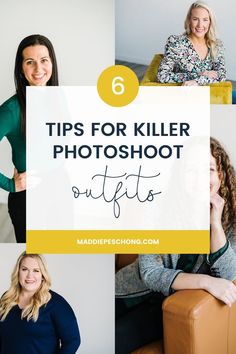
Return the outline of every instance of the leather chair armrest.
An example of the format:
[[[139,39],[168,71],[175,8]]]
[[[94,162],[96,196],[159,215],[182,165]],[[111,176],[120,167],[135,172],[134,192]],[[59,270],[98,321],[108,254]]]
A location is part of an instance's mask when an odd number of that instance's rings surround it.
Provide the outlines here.
[[[153,342],[144,346],[143,347],[136,350],[131,353],[132,354],[164,354],[163,349],[163,345],[161,340],[158,341],[154,342]]]
[[[116,254],[115,257],[115,266],[116,272],[120,270],[122,268],[134,262],[138,256],[137,254]]]
[[[202,290],[183,290],[177,292],[166,299],[163,304],[164,338],[164,354],[231,354],[236,353],[236,337],[234,333],[236,326],[236,303],[230,308],[218,300],[208,293]]]

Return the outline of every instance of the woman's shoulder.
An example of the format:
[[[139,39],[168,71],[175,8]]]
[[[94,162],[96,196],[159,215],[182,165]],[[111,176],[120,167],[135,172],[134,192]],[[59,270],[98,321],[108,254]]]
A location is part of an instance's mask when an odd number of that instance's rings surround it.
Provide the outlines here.
[[[63,301],[61,302],[66,301],[63,296],[52,290],[49,290],[49,292],[51,295],[51,300],[55,301],[55,302],[59,301],[59,302],[61,301]]]
[[[219,50],[224,50],[224,45],[222,41],[223,40],[217,39],[216,40],[216,46],[218,49]]]
[[[8,112],[6,111],[13,113],[14,115],[14,113],[18,114],[20,109],[19,102],[16,94],[15,94],[4,102],[0,107],[0,111],[5,112],[3,111]]]
[[[220,46],[223,46],[224,45],[222,40],[219,38],[216,39],[216,44]]]
[[[49,305],[50,305],[52,313],[57,317],[58,315],[63,316],[65,317],[63,318],[71,318],[71,319],[75,318],[74,312],[72,308],[65,298],[56,292],[51,290],[50,289],[51,298],[48,304]]]
[[[150,291],[143,282],[140,275],[139,266],[139,259],[137,258],[134,262],[120,269],[116,274],[115,289],[116,297],[120,298],[125,297],[134,297],[138,296],[143,295],[150,292]]]
[[[55,306],[59,306],[60,307],[64,306],[65,307],[70,307],[69,303],[67,301],[63,296],[52,290],[49,290],[49,291],[51,295],[50,303]]]
[[[173,35],[169,36],[167,40],[165,49],[168,54],[168,50],[169,51],[172,53],[173,53],[178,56],[181,55],[182,52],[186,52],[187,49],[188,51],[189,45],[189,41],[186,35],[182,34],[183,35]]]
[[[16,105],[19,106],[19,102],[16,94],[15,94],[12,96],[3,103],[2,104],[1,106],[4,107],[8,107],[10,108],[16,106]]]
[[[187,36],[184,34],[180,34],[182,35],[170,35],[167,40],[168,43],[182,43],[186,41],[187,40]]]
[[[229,242],[230,240],[230,243],[235,245],[236,247],[236,228],[234,227],[230,227],[230,229],[226,232],[226,236],[228,240]]]

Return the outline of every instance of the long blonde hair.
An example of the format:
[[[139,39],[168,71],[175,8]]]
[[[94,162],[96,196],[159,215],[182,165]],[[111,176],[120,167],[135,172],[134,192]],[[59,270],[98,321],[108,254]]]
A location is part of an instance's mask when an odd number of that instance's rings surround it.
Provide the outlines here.
[[[190,21],[192,10],[196,8],[202,8],[209,12],[210,24],[208,32],[207,32],[205,37],[207,46],[210,48],[210,52],[211,56],[214,60],[217,54],[218,48],[217,48],[220,42],[217,38],[216,31],[216,21],[214,13],[212,9],[205,3],[201,1],[195,1],[190,7],[187,14],[184,25],[185,29],[185,34],[188,35],[191,33],[190,25]]]
[[[36,254],[26,254],[24,251],[19,257],[17,261],[11,276],[11,285],[9,289],[2,297],[0,301],[0,317],[1,321],[5,320],[8,314],[13,307],[18,304],[21,291],[21,286],[19,282],[19,272],[21,264],[24,259],[29,257],[34,259],[38,262],[39,268],[42,274],[42,282],[39,288],[32,297],[29,304],[22,310],[21,318],[27,318],[28,321],[32,319],[35,323],[37,321],[39,314],[39,310],[42,305],[47,304],[51,297],[49,290],[51,283],[50,277],[46,265],[46,263],[42,255]]]

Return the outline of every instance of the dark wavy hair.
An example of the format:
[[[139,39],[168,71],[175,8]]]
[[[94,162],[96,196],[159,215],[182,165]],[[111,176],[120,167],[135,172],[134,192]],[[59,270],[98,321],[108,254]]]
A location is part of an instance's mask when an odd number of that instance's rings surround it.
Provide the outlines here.
[[[52,64],[52,74],[50,79],[47,83],[47,86],[59,86],[58,77],[58,72],[56,58],[53,46],[49,39],[47,37],[37,34],[31,35],[23,39],[20,43],[17,50],[15,62],[14,78],[15,82],[16,91],[20,106],[21,116],[21,129],[23,134],[26,135],[26,86],[29,85],[22,72],[23,54],[23,50],[29,46],[42,45],[47,47]]]
[[[233,167],[230,162],[229,156],[228,155],[220,143],[215,138],[211,138],[210,141],[211,155],[215,158],[218,172],[221,183],[219,191],[220,196],[224,199],[225,203],[222,215],[222,225],[225,232],[232,228],[236,231],[236,180],[235,171]]]

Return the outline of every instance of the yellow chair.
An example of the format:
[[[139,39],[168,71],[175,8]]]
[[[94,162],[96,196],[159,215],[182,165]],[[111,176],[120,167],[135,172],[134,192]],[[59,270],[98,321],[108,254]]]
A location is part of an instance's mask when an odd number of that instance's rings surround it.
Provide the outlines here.
[[[217,83],[209,84],[210,88],[210,96],[211,104],[232,104],[232,84],[229,80],[225,82],[221,82]],[[156,54],[153,59],[151,63],[148,67],[142,80],[140,84],[142,86],[179,86],[182,84],[180,83],[168,83],[166,84],[158,83],[156,78],[157,76],[157,72],[160,65],[160,63],[163,57],[163,54]]]

